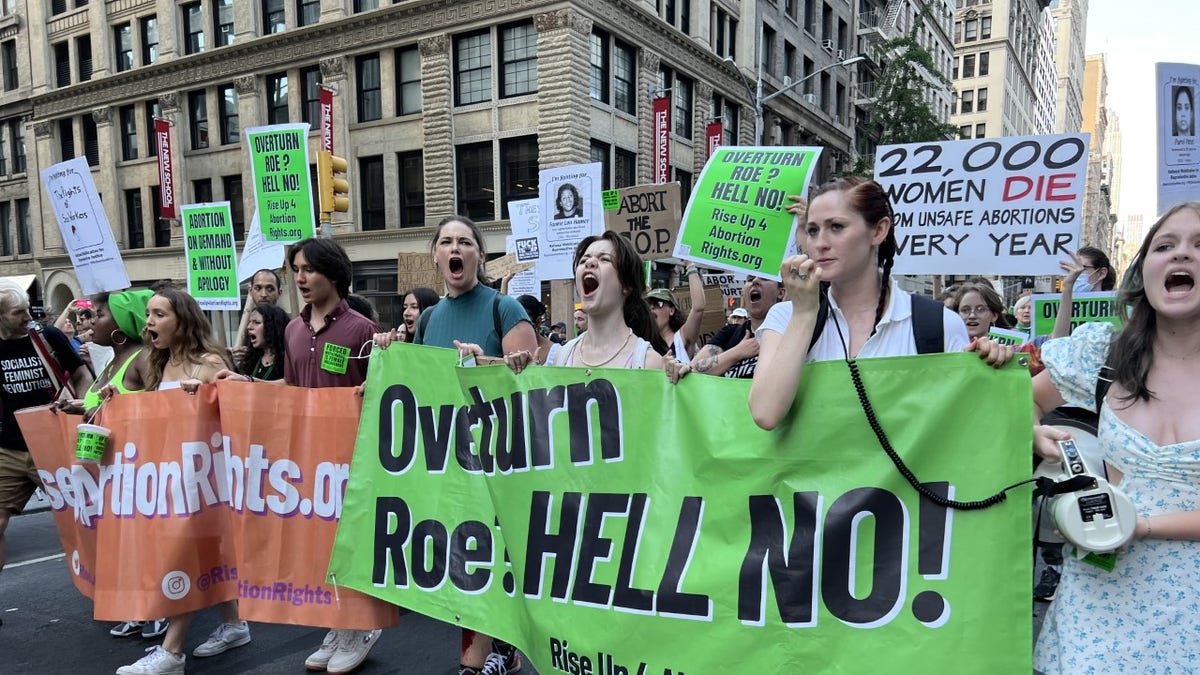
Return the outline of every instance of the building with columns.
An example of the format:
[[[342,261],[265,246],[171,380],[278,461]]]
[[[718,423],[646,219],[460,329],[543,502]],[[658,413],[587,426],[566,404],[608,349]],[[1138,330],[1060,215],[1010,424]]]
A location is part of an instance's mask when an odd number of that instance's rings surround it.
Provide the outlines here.
[[[243,129],[271,123],[310,122],[310,152],[320,144],[316,123],[319,84],[334,88],[334,148],[350,165],[351,210],[335,216],[333,233],[355,261],[355,290],[371,298],[386,325],[398,321],[396,253],[429,250],[432,226],[448,214],[463,213],[481,223],[489,252],[503,252],[508,201],[536,196],[539,169],[591,161],[605,165],[605,188],[650,182],[652,157],[650,94],[662,90],[672,98],[671,166],[686,195],[706,159],[704,125],[713,118],[724,119],[727,143],[752,143],[753,109],[745,81],[726,56],[742,64],[754,63],[755,4],[713,0],[472,0],[408,0],[391,5],[373,0],[107,0],[28,0],[0,19],[0,44],[14,39],[19,81],[0,98],[0,121],[10,149],[28,144],[29,160],[7,175],[0,169],[0,216],[16,245],[0,252],[0,275],[33,274],[45,285],[48,311],[59,310],[81,291],[37,178],[39,170],[71,157],[86,156],[134,285],[185,277],[179,223],[158,218],[158,164],[152,131],[155,117],[170,119],[177,202],[230,201],[239,238],[247,229],[254,207]],[[848,144],[845,123],[834,125]]]

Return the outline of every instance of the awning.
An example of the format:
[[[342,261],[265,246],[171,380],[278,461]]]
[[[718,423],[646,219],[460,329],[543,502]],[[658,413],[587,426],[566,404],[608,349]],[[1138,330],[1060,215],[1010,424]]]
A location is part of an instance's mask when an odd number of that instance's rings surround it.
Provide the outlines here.
[[[24,289],[28,292],[37,280],[37,275],[31,274],[25,275],[17,275],[4,277],[0,277],[0,279],[8,280],[14,282]]]

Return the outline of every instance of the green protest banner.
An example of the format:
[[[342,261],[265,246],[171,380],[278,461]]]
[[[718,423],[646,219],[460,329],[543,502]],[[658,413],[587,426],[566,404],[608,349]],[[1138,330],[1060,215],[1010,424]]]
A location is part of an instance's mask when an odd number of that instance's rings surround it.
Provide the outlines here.
[[[1081,324],[1099,321],[1107,322],[1119,327],[1121,326],[1117,304],[1115,290],[1105,292],[1089,292],[1075,293],[1072,299],[1070,330],[1072,331]],[[1052,335],[1061,302],[1061,294],[1033,294],[1031,298],[1032,312],[1031,339]]]
[[[314,215],[307,137],[310,125],[305,123],[264,126],[247,129],[246,134],[249,147],[256,205],[261,231],[266,241],[276,243],[291,243],[314,235]]]
[[[672,255],[711,267],[779,280],[779,270],[786,251],[793,246],[796,218],[786,211],[790,195],[805,195],[821,149],[816,147],[720,147],[714,151],[700,175],[688,201]]]
[[[1025,344],[1029,340],[1029,335],[1023,331],[993,327],[989,329],[988,337],[1000,344],[1018,346]]]
[[[806,365],[798,406],[774,433],[755,428],[745,406],[750,382],[692,375],[673,388],[658,371],[533,367],[516,376],[504,367],[453,368],[454,352],[400,343],[372,357],[352,468],[330,567],[329,580],[437,618],[517,644],[541,673],[655,673],[877,672],[883,662],[888,673],[1031,672],[1030,489],[1018,487],[1002,504],[980,511],[950,511],[918,496],[881,449],[864,416],[844,362]],[[980,499],[1028,476],[1031,435],[1030,377],[1015,363],[996,372],[968,354],[860,360],[861,377],[892,444],[930,491],[962,500]]]
[[[180,214],[183,230],[188,281],[188,291],[198,302],[203,310],[241,310],[239,283],[237,277],[237,260],[230,206],[229,202],[207,203],[180,205]]]

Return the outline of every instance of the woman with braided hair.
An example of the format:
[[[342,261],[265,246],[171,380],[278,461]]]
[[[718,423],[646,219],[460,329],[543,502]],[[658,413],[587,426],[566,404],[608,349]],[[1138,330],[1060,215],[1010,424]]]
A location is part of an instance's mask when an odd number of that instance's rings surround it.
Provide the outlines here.
[[[794,402],[805,361],[912,355],[918,353],[918,340],[914,333],[914,311],[936,311],[941,324],[942,351],[975,350],[992,365],[999,366],[1012,357],[1012,348],[1000,346],[985,338],[969,341],[963,321],[953,312],[930,299],[911,295],[900,288],[890,276],[897,248],[893,225],[895,219],[884,188],[874,181],[857,178],[838,178],[820,187],[806,208],[800,198],[789,210],[803,216],[804,253],[785,259],[780,270],[789,301],[774,305],[759,329],[760,352],[748,403],[756,423],[764,429],[772,429],[783,419]],[[826,315],[822,326],[817,325],[818,315]],[[937,305],[931,310],[918,306],[926,303]],[[827,312],[821,312],[821,304],[827,303]]]

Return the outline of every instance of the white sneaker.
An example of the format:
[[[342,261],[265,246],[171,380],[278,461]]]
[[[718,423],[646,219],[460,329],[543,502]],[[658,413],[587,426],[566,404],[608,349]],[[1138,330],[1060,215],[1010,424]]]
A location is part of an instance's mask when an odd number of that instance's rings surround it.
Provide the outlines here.
[[[245,645],[251,641],[250,632],[246,621],[240,621],[238,625],[223,623],[217,627],[207,640],[196,648],[193,652],[193,656],[200,658],[221,654],[229,649]]]
[[[159,645],[146,650],[149,654],[133,664],[119,668],[116,672],[117,675],[183,675],[185,671],[185,656],[177,655],[165,650]]]
[[[305,664],[306,669],[310,670],[319,671],[326,670],[330,660],[337,650],[340,640],[340,636],[343,631],[337,630],[330,630],[325,637],[320,648],[306,659]]]
[[[378,640],[382,632],[379,628],[371,631],[343,630],[337,649],[330,659],[327,666],[327,673],[336,674],[348,673],[354,670],[364,661],[372,647]]]

